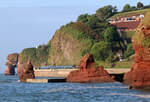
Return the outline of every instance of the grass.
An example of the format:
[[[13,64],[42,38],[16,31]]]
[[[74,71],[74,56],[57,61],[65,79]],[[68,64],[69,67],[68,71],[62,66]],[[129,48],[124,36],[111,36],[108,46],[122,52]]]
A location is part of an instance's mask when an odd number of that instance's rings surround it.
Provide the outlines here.
[[[132,38],[135,32],[136,31],[125,31],[125,34],[128,36],[126,37]]]
[[[137,14],[145,13],[150,10],[150,9],[142,9],[144,10],[140,10],[128,12],[120,13],[116,14],[110,18],[114,19],[118,17],[131,16]]]
[[[131,68],[133,63],[135,62],[133,61],[120,61],[122,62],[117,62],[114,68]]]
[[[113,68],[131,68],[133,63],[135,62],[133,61],[120,61],[122,62],[119,61],[117,62],[116,62],[115,66]],[[105,69],[106,68],[112,68],[109,66],[111,66],[111,64],[106,62],[100,62],[99,65],[103,65]]]
[[[99,67],[101,65],[105,67],[103,68],[110,68],[110,63],[106,62],[98,61],[96,61],[96,63]]]
[[[134,63],[134,55],[131,56],[127,59],[125,61],[121,61],[115,62],[115,66],[112,68],[131,68],[133,63]],[[105,61],[106,62],[96,62],[96,64],[100,66],[101,65],[103,65],[105,69],[110,68],[111,68],[110,65],[111,67],[111,63],[109,63]]]

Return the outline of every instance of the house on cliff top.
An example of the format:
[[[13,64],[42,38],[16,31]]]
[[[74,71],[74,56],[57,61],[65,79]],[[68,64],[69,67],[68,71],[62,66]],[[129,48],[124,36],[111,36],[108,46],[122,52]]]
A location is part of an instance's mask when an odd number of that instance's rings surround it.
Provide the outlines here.
[[[139,24],[141,22],[145,15],[144,12],[143,14],[141,13],[142,14],[138,14],[130,15],[131,16],[127,15],[129,16],[118,17],[114,19],[110,18],[108,20],[110,24],[116,26],[118,30],[123,31],[135,31]]]

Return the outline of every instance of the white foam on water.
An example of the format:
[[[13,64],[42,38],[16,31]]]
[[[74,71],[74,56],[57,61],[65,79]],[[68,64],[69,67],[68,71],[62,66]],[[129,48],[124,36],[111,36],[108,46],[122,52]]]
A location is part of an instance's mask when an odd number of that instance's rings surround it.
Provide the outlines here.
[[[146,98],[150,98],[150,94],[139,94],[127,93],[113,93],[109,94],[106,95],[112,95],[125,96],[130,96],[134,97],[135,95],[135,97]]]
[[[128,86],[105,86],[107,87],[101,86],[79,86],[79,87],[65,88],[54,88],[42,91],[43,92],[48,92],[46,93],[53,92],[59,92],[68,91],[73,92],[73,90],[81,90],[92,89],[111,89],[116,88],[120,88],[124,89],[122,88],[128,89]],[[76,91],[74,91],[74,92],[75,92]]]
[[[80,87],[77,89],[106,89],[119,88],[123,89],[124,88],[128,88],[128,86],[105,86],[107,87],[98,86],[100,87],[96,86],[90,86],[86,87]]]
[[[48,93],[51,92],[49,93],[53,92],[55,93],[56,92],[60,92],[72,90],[74,88],[52,88],[52,89],[41,91],[44,92]]]

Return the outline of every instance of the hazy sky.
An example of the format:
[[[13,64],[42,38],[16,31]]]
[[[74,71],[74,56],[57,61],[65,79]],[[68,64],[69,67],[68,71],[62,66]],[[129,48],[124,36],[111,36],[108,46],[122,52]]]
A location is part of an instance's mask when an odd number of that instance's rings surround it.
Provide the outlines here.
[[[119,9],[120,10],[122,6],[128,3],[135,6],[138,1],[142,2],[145,4],[150,4],[150,0],[0,0],[0,52],[0,73],[4,72],[4,68],[6,68],[5,64],[6,58],[7,55],[14,52],[20,52],[23,48],[34,47],[40,44],[43,44],[48,42],[55,32],[60,26],[65,24],[71,21],[75,21],[80,14],[85,13],[95,13],[96,10],[101,7],[107,5],[116,5]]]

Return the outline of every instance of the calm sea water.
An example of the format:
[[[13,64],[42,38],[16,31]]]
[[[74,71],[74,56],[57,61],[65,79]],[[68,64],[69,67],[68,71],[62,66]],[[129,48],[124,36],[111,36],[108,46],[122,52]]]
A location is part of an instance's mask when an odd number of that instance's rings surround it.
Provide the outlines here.
[[[18,78],[17,76],[8,76],[0,75],[0,102],[150,102],[150,93],[136,90],[128,90],[128,86],[115,82],[117,83],[93,84],[87,84],[69,83],[55,83],[41,84],[37,84],[21,83],[17,82]]]

